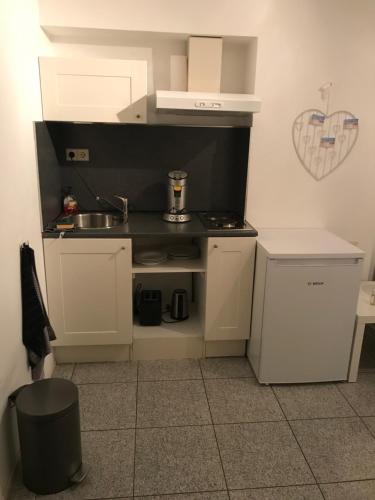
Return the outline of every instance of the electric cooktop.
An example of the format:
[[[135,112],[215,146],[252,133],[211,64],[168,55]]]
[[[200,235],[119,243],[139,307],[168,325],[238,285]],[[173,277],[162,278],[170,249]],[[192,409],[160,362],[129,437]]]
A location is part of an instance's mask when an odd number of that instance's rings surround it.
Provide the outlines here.
[[[238,214],[234,212],[199,212],[199,217],[204,226],[209,230],[249,230],[254,229],[245,219]]]

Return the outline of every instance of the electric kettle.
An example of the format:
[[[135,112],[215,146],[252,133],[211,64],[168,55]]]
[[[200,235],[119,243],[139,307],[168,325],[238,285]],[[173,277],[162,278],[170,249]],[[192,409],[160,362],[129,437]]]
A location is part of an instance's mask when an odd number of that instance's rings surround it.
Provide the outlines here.
[[[188,304],[188,297],[186,289],[175,289],[172,294],[171,307],[170,315],[172,319],[181,321],[186,319],[189,317]]]

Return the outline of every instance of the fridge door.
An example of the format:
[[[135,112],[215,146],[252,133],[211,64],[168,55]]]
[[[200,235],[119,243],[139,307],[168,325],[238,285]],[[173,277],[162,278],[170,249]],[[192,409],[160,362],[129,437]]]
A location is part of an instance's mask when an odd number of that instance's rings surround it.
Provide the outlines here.
[[[360,279],[361,259],[268,259],[267,264],[261,343],[261,352],[258,378],[261,383],[296,383],[341,380],[347,379]]]

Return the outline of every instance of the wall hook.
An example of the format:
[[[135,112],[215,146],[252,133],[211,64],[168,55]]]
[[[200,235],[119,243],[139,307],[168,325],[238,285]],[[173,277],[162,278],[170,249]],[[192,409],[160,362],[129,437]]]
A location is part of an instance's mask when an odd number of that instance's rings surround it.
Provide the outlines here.
[[[321,94],[321,99],[326,102],[326,108],[325,112],[327,116],[329,114],[330,94],[333,84],[334,83],[329,81],[324,83],[323,83],[319,89],[318,90]]]

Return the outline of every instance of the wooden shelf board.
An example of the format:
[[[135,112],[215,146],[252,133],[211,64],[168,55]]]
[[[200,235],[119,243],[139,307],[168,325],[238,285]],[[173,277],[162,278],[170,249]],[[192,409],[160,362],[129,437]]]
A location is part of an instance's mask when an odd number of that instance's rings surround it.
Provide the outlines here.
[[[178,338],[183,339],[183,338],[202,337],[202,329],[200,320],[196,312],[192,310],[190,317],[186,320],[175,323],[166,323],[162,322],[160,326],[142,326],[137,322],[134,323],[133,328],[133,338],[136,339],[175,338],[174,339]],[[167,318],[167,315],[163,316]]]

